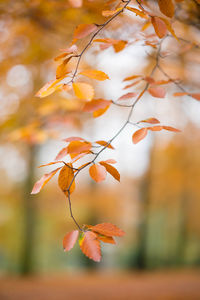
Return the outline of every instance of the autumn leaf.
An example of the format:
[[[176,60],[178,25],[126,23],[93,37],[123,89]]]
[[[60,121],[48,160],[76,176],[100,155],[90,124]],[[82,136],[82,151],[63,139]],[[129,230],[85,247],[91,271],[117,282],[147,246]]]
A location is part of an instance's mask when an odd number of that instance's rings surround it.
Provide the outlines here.
[[[74,39],[80,39],[84,38],[93,32],[97,29],[97,26],[94,24],[81,24],[77,26],[74,32]]]
[[[73,8],[80,8],[82,6],[83,0],[68,0],[70,4]]]
[[[148,118],[148,119],[140,121],[141,122],[153,124],[161,123],[160,122],[158,119],[154,118]]]
[[[78,154],[84,152],[88,152],[91,148],[91,143],[84,141],[74,141],[70,142],[70,143],[67,148],[68,148],[68,153],[71,154],[77,153]]]
[[[38,168],[39,168],[52,165],[60,163],[63,163],[63,161],[55,161],[57,162],[52,162],[38,166]]]
[[[79,75],[87,76],[88,77],[92,79],[97,79],[95,80],[103,81],[110,78],[108,76],[106,73],[102,72],[103,71],[88,69],[90,70],[85,70],[79,73]]]
[[[126,9],[136,14],[136,16],[140,16],[141,18],[148,19],[148,16],[142,11],[132,7],[127,6]]]
[[[75,230],[71,232],[66,234],[64,237],[63,241],[63,245],[64,251],[68,251],[72,249],[74,246],[77,240],[79,233],[79,231],[77,230]]]
[[[36,194],[40,192],[41,190],[48,182],[62,167],[60,167],[47,174],[43,175],[41,179],[40,180],[36,182],[32,190],[31,194]]]
[[[110,164],[114,164],[118,162],[117,161],[113,159],[107,159],[109,160],[102,161],[102,162]]]
[[[106,100],[102,99],[95,99],[97,100],[93,100],[87,103],[86,102],[83,108],[83,111],[88,112],[94,112],[99,110],[102,109],[106,108],[106,107],[111,105],[111,101]]]
[[[176,97],[188,95],[188,93],[186,92],[177,92],[172,95],[175,97]]]
[[[151,95],[152,96],[158,98],[164,98],[166,94],[166,92],[164,88],[160,87],[151,87],[147,89],[149,90],[148,91]]]
[[[79,141],[84,141],[84,139],[80,137],[70,137],[62,140],[66,142]]]
[[[138,130],[133,134],[132,139],[133,143],[136,144],[145,138],[148,132],[148,129],[146,128],[142,128]]]
[[[71,60],[72,56],[71,56],[67,58],[61,63],[63,64],[61,64],[57,67],[56,74],[56,79],[59,79],[64,77],[68,72],[67,65],[70,60]]]
[[[141,75],[134,75],[124,78],[123,82],[124,81],[128,81],[133,80],[137,78],[142,77]]]
[[[108,10],[102,11],[102,15],[105,17],[109,17],[115,15],[116,13],[122,9],[123,8],[118,8],[115,10]]]
[[[118,181],[120,182],[120,174],[116,168],[105,162],[101,161],[100,164],[106,168],[106,171]]]
[[[167,29],[172,35],[172,37],[173,35],[175,39],[178,40],[178,38],[175,33],[170,22],[168,22],[170,21],[165,18],[160,18],[165,24],[167,28]]]
[[[57,155],[55,159],[56,161],[61,159],[67,155],[68,153],[68,147],[64,147],[66,148],[61,149]]]
[[[174,132],[180,132],[182,131],[178,129],[170,126],[163,126],[163,129]]]
[[[147,129],[153,131],[161,131],[163,128],[163,126],[154,126],[146,128]]]
[[[101,182],[106,179],[107,172],[105,167],[101,165],[97,164],[93,164],[89,169],[89,172],[92,179],[98,183]]]
[[[54,92],[61,87],[61,85],[57,86],[55,85],[60,82],[63,78],[61,78],[57,80],[52,80],[48,82],[37,92],[35,96],[41,98],[46,97],[50,95]]]
[[[99,235],[98,234],[97,239],[105,243],[113,244],[117,244],[116,243],[113,237],[101,235]]]
[[[82,238],[79,243],[80,245],[81,251],[88,257],[96,262],[99,262],[101,259],[101,252],[100,243],[98,239],[97,240],[97,236],[94,232],[88,231],[84,233]]]
[[[138,95],[135,93],[128,93],[124,95],[123,95],[118,99],[119,101],[124,100],[126,100],[134,97]]]
[[[102,146],[106,146],[107,148],[114,149],[114,148],[111,144],[107,144],[109,143],[103,140],[98,140],[100,141],[96,141],[94,142]]]
[[[163,38],[167,33],[167,28],[165,23],[161,18],[157,17],[151,17],[151,22],[154,28],[155,32],[159,38]]]
[[[58,180],[58,184],[61,190],[68,196],[68,188],[70,193],[70,194],[74,191],[75,187],[75,180],[72,179],[74,178],[74,174],[73,167],[71,163],[66,164],[68,165],[63,166],[59,174]],[[72,181],[73,180],[73,183]]]
[[[88,225],[87,226],[88,228],[94,232],[110,237],[115,236],[122,237],[125,233],[124,231],[117,227],[117,226],[110,223],[101,223],[103,224],[98,224],[94,226]]]
[[[78,98],[82,100],[91,101],[94,96],[94,90],[92,86],[90,84],[82,82],[76,82],[78,83],[73,83],[73,87],[75,94]]]
[[[158,0],[159,7],[161,12],[168,17],[171,18],[174,16],[174,12],[175,10],[174,5],[172,0]]]
[[[194,93],[190,94],[190,96],[199,101],[200,101],[200,93]]]
[[[116,53],[117,53],[123,50],[127,44],[127,41],[121,40],[119,41],[118,42],[113,44],[113,47]]]
[[[95,118],[99,117],[105,113],[107,111],[110,106],[110,104],[106,106],[106,107],[93,112],[93,117]]]

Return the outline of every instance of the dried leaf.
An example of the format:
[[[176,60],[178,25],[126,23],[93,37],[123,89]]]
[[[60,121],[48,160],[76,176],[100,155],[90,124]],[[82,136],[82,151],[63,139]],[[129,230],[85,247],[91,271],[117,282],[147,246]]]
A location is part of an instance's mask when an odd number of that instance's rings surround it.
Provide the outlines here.
[[[63,161],[55,161],[57,162],[52,162],[38,166],[38,168],[44,167],[47,166],[56,164],[61,163],[63,163]]]
[[[126,9],[136,14],[136,16],[140,16],[141,18],[148,19],[148,17],[145,13],[145,12],[142,11],[132,7],[127,6]]]
[[[101,182],[106,179],[107,172],[104,166],[98,164],[94,164],[89,168],[89,172],[92,179],[98,183]]]
[[[61,63],[63,64],[61,64],[57,67],[56,74],[56,79],[59,79],[64,77],[68,72],[67,65],[70,60],[71,60],[72,56],[71,56],[67,58]]]
[[[163,126],[163,129],[174,132],[181,132],[181,130],[175,128],[170,126]]]
[[[67,155],[68,153],[68,147],[64,147],[66,148],[61,149],[57,155],[55,159],[56,161],[61,159]]]
[[[84,141],[84,139],[80,137],[70,137],[62,140],[66,142],[79,141]]]
[[[67,190],[69,189],[70,194],[74,191],[75,187],[75,180],[72,179],[74,178],[74,176],[73,165],[70,163],[68,163],[68,165],[63,166],[59,174],[58,180],[58,184],[62,191],[68,196],[68,192]],[[71,181],[73,180],[73,182]]]
[[[96,234],[90,231],[88,231],[84,233],[83,237],[79,243],[82,251],[86,256],[95,261],[98,262],[101,260],[101,252],[100,243],[98,239]]]
[[[117,244],[116,243],[113,237],[101,235],[99,235],[98,234],[97,239],[105,243],[113,244]]]
[[[138,130],[133,134],[132,139],[133,143],[136,144],[145,138],[148,132],[148,129],[146,128],[142,128]]]
[[[110,106],[110,104],[108,105],[104,108],[98,110],[94,112],[93,113],[93,117],[96,118],[102,115],[107,111]]]
[[[127,41],[121,40],[119,41],[118,42],[113,44],[114,49],[116,53],[117,53],[123,50],[127,44]]]
[[[148,119],[140,121],[141,122],[149,123],[152,124],[156,124],[161,122],[157,119],[155,118],[148,118]]]
[[[135,93],[128,93],[122,96],[118,99],[119,101],[124,100],[126,100],[134,97],[138,95]]]
[[[107,236],[111,236],[109,237],[115,236],[122,237],[125,233],[124,231],[117,227],[117,226],[110,223],[101,223],[103,224],[98,224],[94,226],[89,225],[88,228],[93,231],[100,234]]]
[[[170,18],[172,18],[174,15],[175,10],[174,5],[172,0],[158,0],[159,7],[161,12],[165,15]]]
[[[117,161],[113,159],[107,159],[109,160],[102,161],[100,162],[106,163],[113,164],[117,163]]]
[[[35,184],[31,193],[32,194],[36,194],[40,192],[41,190],[48,182],[62,167],[60,167],[47,174],[43,175],[41,179],[35,183]]]
[[[52,80],[48,82],[37,92],[35,96],[38,97],[42,98],[48,96],[54,92],[59,88],[60,88],[60,85],[58,86],[55,85],[63,79],[64,78],[61,78],[57,80]]]
[[[94,96],[94,90],[92,86],[90,84],[82,82],[76,82],[78,83],[73,83],[73,88],[76,96],[80,99],[88,101],[91,101]]]
[[[109,17],[115,15],[116,13],[122,9],[123,8],[118,8],[115,10],[110,10],[102,11],[102,16],[107,17]]]
[[[137,78],[142,77],[141,75],[134,75],[124,78],[123,82],[124,81],[128,81],[133,80]]]
[[[95,99],[97,100],[93,100],[85,104],[83,108],[83,111],[88,112],[94,112],[100,109],[103,109],[107,107],[108,105],[109,107],[111,103],[112,102],[107,100],[101,99]]]
[[[79,233],[79,231],[78,230],[74,230],[74,231],[67,233],[64,237],[63,241],[63,245],[64,251],[68,251],[72,249],[74,246],[77,240]]]
[[[90,70],[85,70],[79,73],[79,75],[87,76],[88,77],[92,79],[97,79],[95,80],[103,81],[110,78],[108,76],[106,73],[102,72],[103,71],[88,69]]]

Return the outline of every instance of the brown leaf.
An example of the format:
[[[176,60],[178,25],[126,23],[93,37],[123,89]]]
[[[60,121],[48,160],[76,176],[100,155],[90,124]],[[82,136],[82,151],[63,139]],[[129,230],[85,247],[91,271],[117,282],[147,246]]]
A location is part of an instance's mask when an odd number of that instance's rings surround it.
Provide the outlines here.
[[[47,174],[43,175],[41,179],[35,183],[35,184],[31,193],[32,194],[36,194],[40,192],[40,191],[48,182],[62,167],[60,167]]]
[[[151,87],[147,89],[149,90],[148,91],[151,95],[152,96],[158,98],[164,98],[166,94],[166,92],[164,88],[160,87]]]
[[[174,15],[175,10],[174,5],[172,0],[158,0],[159,7],[161,12],[165,15],[170,18],[172,18]]]
[[[86,231],[88,232],[85,232],[83,237],[80,241],[79,243],[82,251],[86,256],[95,261],[98,262],[101,260],[101,252],[100,243],[98,239],[96,234],[90,231]]]
[[[81,24],[77,26],[74,32],[74,39],[81,39],[87,36],[93,32],[97,29],[97,26],[94,24]]]
[[[124,231],[117,227],[117,226],[110,223],[101,223],[103,224],[98,224],[94,226],[89,225],[88,228],[93,231],[100,234],[107,236],[111,236],[109,237],[115,236],[122,237],[125,233]]]
[[[104,166],[109,174],[113,176],[116,180],[120,182],[120,174],[117,169],[109,164],[102,161],[99,163]]]
[[[63,166],[59,174],[58,180],[58,184],[62,191],[68,196],[68,192],[67,190],[69,189],[70,194],[74,191],[75,187],[75,179],[74,181],[73,178],[74,178],[74,174],[73,167],[71,163],[68,163],[68,165]],[[73,181],[73,183],[72,184],[72,179]],[[69,188],[70,185],[70,190]]]
[[[68,251],[72,249],[74,246],[77,240],[79,233],[79,231],[78,230],[74,230],[74,231],[67,233],[64,237],[63,241],[63,245],[64,251]]]
[[[167,33],[167,28],[165,23],[161,18],[157,17],[151,17],[151,22],[154,28],[155,32],[159,38],[163,38]]]
[[[98,183],[101,182],[106,179],[107,172],[104,166],[98,164],[94,164],[89,168],[89,172],[92,179]]]

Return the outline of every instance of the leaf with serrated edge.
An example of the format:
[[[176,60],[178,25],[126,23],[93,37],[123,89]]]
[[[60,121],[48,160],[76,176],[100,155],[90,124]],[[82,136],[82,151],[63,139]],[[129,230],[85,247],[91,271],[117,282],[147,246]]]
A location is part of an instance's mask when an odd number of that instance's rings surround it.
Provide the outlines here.
[[[74,230],[74,231],[67,233],[64,237],[63,241],[63,245],[64,251],[68,251],[72,249],[74,246],[77,240],[79,233],[79,231],[78,230]]]
[[[98,239],[97,240],[97,236],[94,232],[88,231],[86,232],[85,232],[82,238],[79,243],[80,245],[81,251],[88,257],[96,262],[99,262],[101,259],[101,252],[100,243]]]
[[[68,165],[63,166],[59,174],[58,180],[58,184],[61,190],[68,196],[68,191],[66,190],[70,187],[69,192],[70,190],[70,194],[74,191],[75,187],[75,179],[74,181],[73,178],[74,178],[74,174],[73,167],[71,163],[66,164]],[[73,181],[73,183],[72,184],[72,179]]]
[[[87,225],[89,229],[100,234],[107,236],[115,236],[122,237],[125,233],[124,231],[117,227],[117,226],[110,223],[101,223],[103,224],[98,224],[94,226],[88,225]]]

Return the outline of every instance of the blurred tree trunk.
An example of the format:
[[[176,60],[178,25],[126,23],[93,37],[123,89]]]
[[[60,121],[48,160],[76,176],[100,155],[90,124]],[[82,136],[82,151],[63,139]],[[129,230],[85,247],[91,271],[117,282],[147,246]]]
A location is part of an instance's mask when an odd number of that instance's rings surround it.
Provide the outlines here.
[[[37,147],[34,145],[28,145],[28,164],[27,162],[28,168],[27,175],[26,179],[24,183],[24,190],[22,203],[23,209],[23,231],[24,229],[23,236],[22,247],[20,263],[20,275],[27,275],[33,272],[33,262],[34,240],[35,235],[36,215],[36,206],[35,197],[30,195],[34,182],[34,171],[36,155]]]

